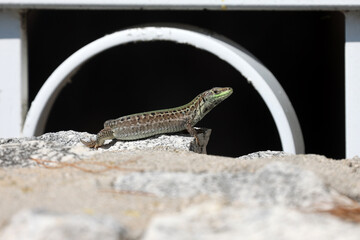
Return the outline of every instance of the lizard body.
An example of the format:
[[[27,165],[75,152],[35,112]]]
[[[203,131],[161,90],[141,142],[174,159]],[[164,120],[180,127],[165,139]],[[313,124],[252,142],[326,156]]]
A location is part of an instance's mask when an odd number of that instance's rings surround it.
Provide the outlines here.
[[[149,137],[160,134],[178,132],[186,129],[196,140],[198,144],[198,140],[196,130],[192,127],[217,105],[231,95],[233,91],[232,88],[227,87],[223,88],[218,88],[218,87],[206,91],[198,95],[190,102],[182,106],[173,108],[134,114],[125,116],[115,119],[106,121],[104,124],[104,128],[97,134],[95,141],[91,140],[88,142],[81,140],[82,143],[89,147],[93,147],[97,148],[103,145],[104,141],[108,139],[131,140],[135,140]]]

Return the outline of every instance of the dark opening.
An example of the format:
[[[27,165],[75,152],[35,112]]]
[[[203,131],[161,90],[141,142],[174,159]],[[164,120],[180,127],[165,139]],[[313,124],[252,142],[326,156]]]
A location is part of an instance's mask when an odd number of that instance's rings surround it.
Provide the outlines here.
[[[29,36],[29,71],[30,103],[44,82],[60,63],[81,47],[107,34],[139,24],[156,23],[171,23],[188,24],[218,33],[238,43],[257,57],[276,77],[288,95],[298,115],[304,136],[306,152],[326,155],[327,157],[340,158],[344,157],[344,19],[341,12],[254,12],[230,11],[44,11],[35,10],[28,12]],[[46,132],[70,129],[95,133],[101,129],[104,121],[128,114],[177,106],[188,102],[199,93],[215,86],[230,86],[234,88],[234,94],[205,117],[197,126],[212,128],[213,132],[208,147],[208,154],[237,156],[260,150],[281,150],[281,144],[275,124],[269,111],[259,95],[235,69],[213,55],[189,46],[167,42],[150,42],[130,44],[113,48],[98,55],[86,63],[63,90],[54,105],[47,123]]]

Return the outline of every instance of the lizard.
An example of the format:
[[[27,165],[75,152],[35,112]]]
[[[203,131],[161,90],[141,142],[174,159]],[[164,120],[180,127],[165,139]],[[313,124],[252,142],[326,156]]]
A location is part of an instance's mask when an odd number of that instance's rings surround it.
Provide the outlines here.
[[[104,123],[104,127],[96,136],[96,140],[85,141],[81,139],[79,140],[88,147],[93,148],[97,148],[103,145],[106,140],[117,138],[119,140],[137,140],[161,134],[178,132],[186,130],[195,138],[197,145],[199,142],[194,126],[208,113],[216,106],[230,96],[233,91],[231,87],[215,87],[198,95],[190,102],[179,107],[139,113],[120,117],[120,118],[109,120]]]

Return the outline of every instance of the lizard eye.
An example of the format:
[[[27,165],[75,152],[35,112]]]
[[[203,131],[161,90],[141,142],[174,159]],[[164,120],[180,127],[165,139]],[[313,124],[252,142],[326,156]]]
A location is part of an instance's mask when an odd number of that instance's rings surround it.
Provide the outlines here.
[[[220,92],[218,90],[214,90],[214,93],[217,94]]]

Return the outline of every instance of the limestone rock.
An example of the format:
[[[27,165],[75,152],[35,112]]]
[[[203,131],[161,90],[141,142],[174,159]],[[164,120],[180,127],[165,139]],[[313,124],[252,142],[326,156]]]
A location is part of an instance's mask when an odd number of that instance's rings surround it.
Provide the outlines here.
[[[54,161],[75,161],[87,158],[95,154],[107,151],[145,150],[151,149],[156,150],[187,151],[191,151],[199,153],[206,153],[206,147],[211,133],[211,129],[197,129],[200,145],[196,144],[193,137],[186,135],[163,135],[136,141],[107,141],[104,146],[96,150],[85,147],[80,141],[82,139],[94,138],[96,136],[85,132],[67,131],[62,131],[54,133],[47,133],[37,137],[25,138],[0,139],[0,167],[20,166],[21,167],[35,166],[37,164],[31,158]]]
[[[65,214],[54,213],[43,210],[33,209],[24,210],[13,216],[9,223],[0,234],[0,239],[5,240],[43,240],[47,239],[56,240],[79,240],[96,240],[100,239],[105,240],[118,240],[125,239],[126,232],[124,228],[119,225],[116,221],[108,217],[94,217],[85,215]]]
[[[97,150],[85,147],[78,141],[93,135],[69,131],[47,134],[35,138],[0,139],[0,239],[125,239],[197,239],[351,239],[359,239],[359,225],[351,222],[360,222],[360,191],[360,159],[333,160],[320,155],[285,155],[281,152],[260,152],[238,158],[205,155],[188,152],[195,140],[189,136],[167,135],[131,142],[107,141],[105,145]],[[54,168],[35,167],[27,168],[7,166],[29,166],[37,164],[28,158],[51,160]],[[20,208],[29,209],[18,213]],[[40,208],[49,210],[35,210]]]
[[[216,240],[221,239],[234,240],[241,239],[264,240],[274,239],[281,240],[301,240],[305,239],[328,240],[356,240],[360,239],[360,229],[359,224],[343,221],[328,214],[309,213],[280,206],[269,208],[270,207],[238,208],[230,207],[215,203],[207,203],[191,207],[178,214],[171,214],[156,216],[151,222],[144,236],[144,240],[195,240],[199,239],[206,240]]]
[[[162,135],[140,140],[130,141],[113,141],[115,142],[108,141],[106,142],[110,144],[99,149],[100,151],[105,150],[119,151],[138,150],[150,150],[148,149],[157,150],[184,151],[190,151],[198,153],[202,153],[206,154],[206,147],[208,143],[211,133],[211,129],[199,128],[194,128],[196,129],[199,141],[199,145],[195,144],[195,139],[188,134],[180,133],[175,134],[177,135]]]
[[[173,173],[161,172],[157,172],[131,173],[119,176],[113,183],[113,187],[119,191],[145,192],[159,197],[178,198],[189,198],[202,195],[224,198],[228,201],[254,205],[268,206],[279,205],[301,208],[314,207],[320,207],[319,204],[325,207],[332,205],[338,198],[338,194],[326,186],[321,179],[311,172],[291,164],[278,162],[268,164],[254,173],[245,172],[227,173],[203,173],[177,172]]]
[[[243,156],[237,157],[240,159],[244,159],[248,160],[249,159],[264,158],[279,157],[284,156],[288,156],[292,154],[281,151],[272,151],[268,150],[266,151],[260,151],[252,153]]]

